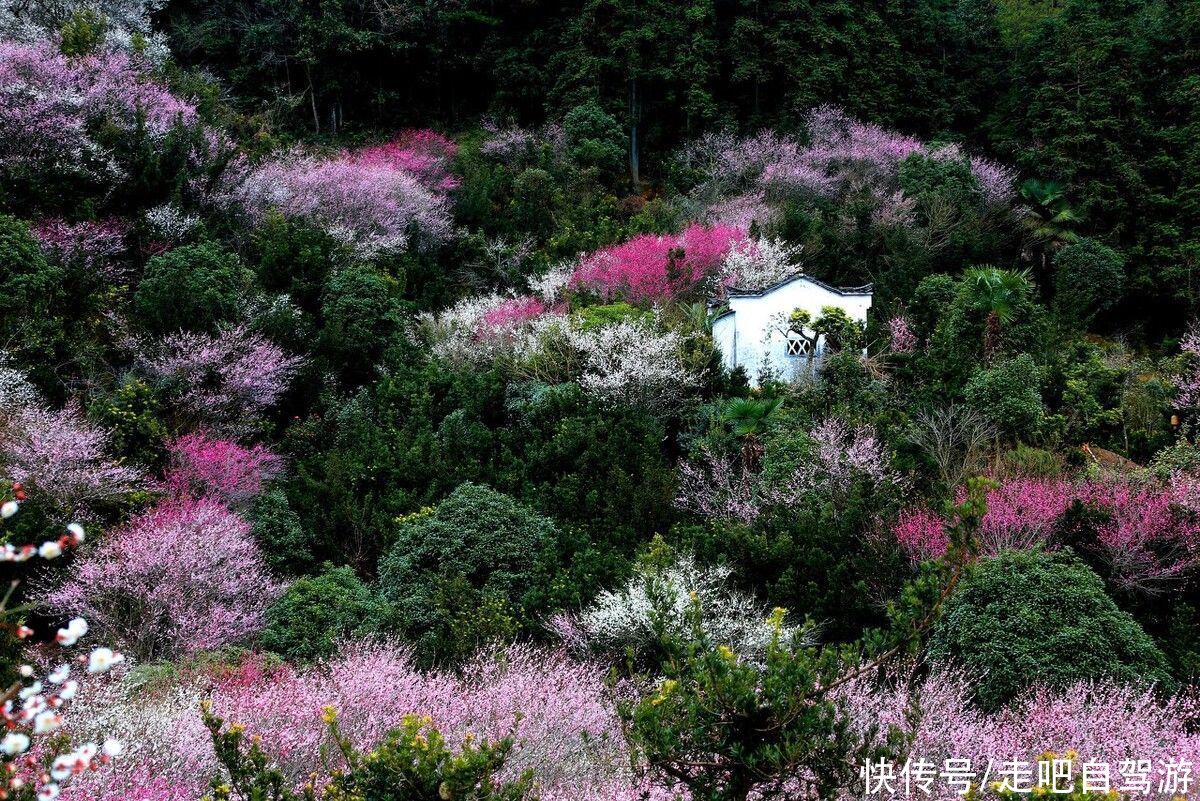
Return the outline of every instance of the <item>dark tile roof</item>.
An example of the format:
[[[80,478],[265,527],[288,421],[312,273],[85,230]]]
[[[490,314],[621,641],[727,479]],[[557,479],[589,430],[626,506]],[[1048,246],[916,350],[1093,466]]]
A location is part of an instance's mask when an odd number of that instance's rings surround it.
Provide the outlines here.
[[[798,273],[760,290],[747,290],[735,288],[729,288],[725,294],[729,297],[760,297],[770,293],[777,289],[794,281],[803,279],[832,293],[845,296],[856,295],[872,295],[873,284],[869,284],[857,287],[847,287],[841,288],[830,285],[804,273]]]

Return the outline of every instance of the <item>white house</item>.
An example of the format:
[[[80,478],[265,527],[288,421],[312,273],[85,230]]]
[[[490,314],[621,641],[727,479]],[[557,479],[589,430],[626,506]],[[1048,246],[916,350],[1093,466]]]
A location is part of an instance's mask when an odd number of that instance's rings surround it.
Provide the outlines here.
[[[824,355],[824,336],[817,337],[813,348],[812,330],[809,339],[787,330],[786,320],[795,309],[807,311],[815,320],[824,307],[839,307],[852,319],[865,323],[872,300],[872,287],[836,288],[804,274],[798,274],[756,292],[731,288],[712,324],[713,341],[720,350],[727,370],[741,366],[753,384],[757,385],[760,376],[768,372],[788,381],[815,368]]]

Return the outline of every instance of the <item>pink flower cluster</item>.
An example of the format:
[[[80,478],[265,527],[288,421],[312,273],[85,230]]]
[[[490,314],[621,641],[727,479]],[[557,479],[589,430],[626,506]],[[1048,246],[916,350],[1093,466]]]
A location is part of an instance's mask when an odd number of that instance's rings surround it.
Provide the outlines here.
[[[889,319],[886,325],[889,334],[890,348],[893,353],[909,353],[916,349],[917,342],[916,337],[912,330],[908,319],[903,315],[896,315]]]
[[[349,155],[358,163],[370,166],[382,166],[404,170],[414,175],[429,189],[445,192],[455,189],[462,184],[460,180],[449,172],[449,167],[458,150],[458,145],[448,138],[429,129],[408,129],[400,133],[394,140],[381,145],[365,148]]]
[[[458,184],[445,168],[454,151],[453,143],[431,132],[415,132],[392,143],[359,151],[346,151],[325,159],[297,153],[269,162],[249,172],[232,194],[256,222],[272,211],[316,225],[366,258],[403,251],[412,245],[423,246],[441,243],[451,237],[453,228],[445,192]]]
[[[58,614],[83,616],[109,639],[122,643],[130,653],[141,659],[171,658],[242,641],[263,628],[266,608],[284,589],[271,579],[246,523],[218,502],[207,498],[198,500],[176,499],[165,501],[108,534],[95,548],[80,554],[70,567],[67,580],[59,587],[41,589],[42,601]]]
[[[126,250],[125,237],[129,231],[129,224],[117,219],[70,223],[58,218],[49,218],[39,222],[32,230],[43,251],[60,261],[77,263],[89,270],[98,270],[107,278],[118,279],[122,277],[112,260]]]
[[[506,332],[523,325],[546,312],[546,304],[540,299],[533,296],[523,296],[506,299],[483,315],[479,332],[479,336],[487,336],[494,332]]]
[[[1191,487],[1178,480],[1166,487],[1113,480],[1099,480],[1076,483],[1060,479],[1009,479],[987,493],[987,512],[978,531],[982,553],[991,555],[1007,549],[1025,549],[1040,545],[1056,547],[1056,527],[1066,512],[1076,502],[1103,512],[1107,518],[1098,525],[1095,542],[1080,545],[1095,550],[1110,568],[1113,580],[1127,589],[1153,592],[1167,581],[1179,578],[1200,562],[1200,519],[1187,504]],[[940,556],[949,544],[943,519],[928,510],[917,508],[903,513],[891,531],[901,549],[915,561]],[[957,500],[965,498],[961,488]]]
[[[93,506],[113,501],[145,487],[144,479],[139,470],[121,464],[107,455],[108,432],[88,423],[78,405],[72,402],[59,411],[36,403],[10,410],[0,426],[0,455],[8,476],[15,481],[29,484],[34,492],[64,515],[87,517]]]
[[[302,362],[300,358],[287,355],[274,343],[241,325],[213,335],[183,332],[170,335],[137,355],[138,366],[150,377],[170,383],[176,388],[180,408],[197,425],[205,425],[218,433],[241,435],[252,429],[258,416],[277,402]]]
[[[210,688],[215,713],[260,737],[263,748],[296,785],[306,782],[313,771],[326,772],[337,767],[322,710],[326,705],[336,708],[339,730],[359,748],[369,749],[409,714],[424,715],[456,745],[469,735],[493,740],[512,735],[517,743],[505,769],[512,774],[532,770],[545,798],[567,801],[601,798],[639,798],[619,723],[599,666],[573,660],[562,652],[513,645],[499,654],[482,656],[459,671],[418,671],[404,648],[387,642],[348,643],[337,657],[308,668],[268,665],[254,657],[226,672],[184,678],[189,687]],[[156,748],[134,751],[118,766],[118,777],[97,777],[87,797],[92,801],[115,801],[126,788],[158,776],[201,795],[215,764],[209,740],[203,735],[194,702],[200,693],[183,691],[129,710],[121,716],[128,742],[143,741],[150,732],[167,740]],[[666,792],[649,798],[673,798]],[[94,714],[105,715],[103,705]]]
[[[260,493],[264,483],[278,475],[283,469],[282,460],[260,443],[247,447],[226,439],[211,439],[203,433],[191,433],[175,439],[169,446],[171,464],[165,475],[168,490],[177,497],[185,498],[211,497],[233,508],[244,506]]]
[[[1181,350],[1187,357],[1189,362],[1183,373],[1176,381],[1176,403],[1179,407],[1194,410],[1200,406],[1200,326],[1193,325],[1184,336],[1181,341]]]
[[[0,168],[19,165],[64,171],[87,170],[102,172],[108,168],[108,156],[91,133],[101,122],[130,133],[141,121],[151,136],[162,137],[177,120],[189,125],[196,121],[195,105],[176,97],[151,77],[147,66],[125,52],[110,50],[80,58],[65,57],[50,41],[30,44],[8,41],[0,43],[0,154]]]
[[[1119,687],[1104,683],[1084,683],[1062,690],[1033,689],[1000,713],[990,715],[979,712],[971,703],[971,682],[961,675],[941,673],[914,684],[901,680],[879,686],[864,678],[849,684],[842,696],[855,730],[888,752],[902,766],[906,758],[929,760],[941,768],[949,758],[968,759],[981,774],[990,759],[994,778],[1004,763],[1017,760],[1036,763],[1046,752],[1065,758],[1073,751],[1076,781],[1081,761],[1109,764],[1116,787],[1121,784],[1119,769],[1128,760],[1149,760],[1153,766],[1148,776],[1155,791],[1165,777],[1167,763],[1184,759],[1200,765],[1200,738],[1194,726],[1200,718],[1200,707],[1192,696],[1160,700],[1151,688]],[[950,801],[961,796],[944,782],[935,782],[932,801]],[[900,752],[885,740],[890,730],[901,732],[905,746]]]
[[[873,204],[872,219],[877,225],[912,225],[915,203],[902,192],[899,182],[900,163],[915,153],[936,159],[965,161],[979,185],[981,198],[986,207],[1003,207],[1013,200],[1015,172],[982,157],[969,157],[956,145],[933,148],[920,140],[853,119],[840,109],[825,105],[807,114],[808,143],[803,145],[769,132],[740,139],[727,134],[710,134],[684,149],[682,162],[700,173],[702,181],[693,193],[705,219],[769,222],[772,216],[771,203],[788,198],[820,198],[840,202],[868,199]]]
[[[653,303],[666,301],[694,291],[719,271],[726,256],[730,250],[746,241],[745,231],[726,225],[704,226],[693,222],[679,235],[662,236],[647,234],[637,236],[623,243],[600,250],[583,258],[571,278],[570,286],[598,293],[604,300],[623,299],[638,303]]]

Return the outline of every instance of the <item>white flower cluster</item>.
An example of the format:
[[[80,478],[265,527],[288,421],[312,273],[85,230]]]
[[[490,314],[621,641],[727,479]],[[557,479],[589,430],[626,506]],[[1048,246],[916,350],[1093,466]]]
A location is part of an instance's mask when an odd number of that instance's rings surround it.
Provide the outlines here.
[[[727,645],[742,658],[755,662],[761,659],[773,635],[768,612],[754,596],[733,585],[731,568],[723,566],[700,566],[690,553],[682,553],[665,569],[642,568],[621,590],[602,592],[591,605],[570,622],[555,625],[572,648],[613,654],[631,646],[636,653],[657,641],[656,624],[663,623],[676,634],[686,634],[690,625],[688,614],[696,602],[700,604],[702,630],[712,643]],[[785,627],[782,636],[789,636],[792,627]]]
[[[528,281],[530,290],[541,298],[546,304],[551,304],[561,300],[570,283],[577,266],[575,262],[563,262],[556,265],[543,275]]]
[[[788,244],[781,239],[761,239],[748,241],[730,250],[722,266],[719,279],[723,287],[750,290],[762,290],[801,272],[800,255],[801,247]]]
[[[677,331],[663,330],[655,322],[631,319],[592,329],[575,326],[570,329],[568,342],[582,355],[582,371],[578,378],[581,387],[589,394],[602,399],[660,408],[671,405],[690,387],[698,383],[699,377],[688,369],[684,360],[685,336]]]
[[[176,242],[181,240],[197,226],[200,221],[198,216],[186,213],[174,204],[166,203],[153,208],[145,212],[144,218],[152,234],[165,240]]]
[[[512,347],[511,341],[502,337],[480,337],[486,315],[502,304],[506,298],[496,293],[465,298],[439,314],[423,314],[420,319],[432,343],[432,351],[435,356],[453,362],[479,364],[492,362]]]

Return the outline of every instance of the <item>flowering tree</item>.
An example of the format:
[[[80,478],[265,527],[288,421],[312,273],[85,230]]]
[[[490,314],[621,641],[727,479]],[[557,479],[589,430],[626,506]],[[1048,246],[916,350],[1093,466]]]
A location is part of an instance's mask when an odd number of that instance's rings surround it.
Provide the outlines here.
[[[295,152],[250,171],[231,193],[257,223],[273,211],[314,224],[365,258],[443,242],[451,236],[453,228],[445,192],[456,183],[443,169],[450,142],[439,146],[443,155],[438,156],[433,142],[426,137],[415,148],[399,142],[356,152],[344,152],[326,159]]]
[[[1102,513],[1094,525],[1094,536],[1077,545],[1092,552],[1106,565],[1110,580],[1127,590],[1154,593],[1200,564],[1200,522],[1188,501],[1194,495],[1191,482],[1179,477],[1168,487],[1101,479],[1075,483],[1064,479],[1012,479],[997,484],[987,492],[987,511],[978,530],[980,552],[989,556],[1011,549],[1027,549],[1038,546],[1059,547],[1058,526],[1074,503]],[[897,543],[914,561],[938,556],[945,550],[945,525],[938,515],[919,508],[903,512],[892,531]]]
[[[50,218],[41,221],[31,229],[43,251],[64,263],[77,264],[89,271],[97,271],[109,280],[119,280],[123,273],[114,262],[115,258],[126,250],[125,239],[130,227],[120,220],[114,219],[68,223],[62,219]]]
[[[265,482],[278,475],[283,467],[282,460],[260,443],[246,448],[230,440],[211,439],[201,433],[191,433],[175,439],[168,447],[171,463],[166,474],[166,483],[171,492],[180,498],[214,498],[234,508],[241,508],[253,500],[261,491]]]
[[[65,583],[53,589],[44,585],[40,594],[44,602],[58,614],[86,616],[96,629],[125,644],[129,651],[142,660],[192,653],[243,640],[263,628],[265,610],[284,588],[271,579],[245,522],[215,500],[167,500],[112,532],[97,546],[74,560]]]
[[[840,109],[824,105],[807,114],[807,145],[766,132],[744,138],[723,134],[709,134],[683,149],[680,160],[700,177],[689,198],[699,219],[756,220],[760,226],[773,221],[773,206],[782,200],[831,201],[841,209],[851,201],[870,204],[872,224],[883,226],[914,226],[915,198],[908,196],[900,186],[900,167],[910,156],[922,156],[938,162],[963,163],[977,186],[978,201],[986,209],[1008,208],[1015,196],[1013,171],[986,159],[969,156],[956,146],[933,147],[917,139],[853,119]],[[848,226],[854,224],[853,215],[843,215],[842,222]]]
[[[325,718],[327,706],[336,711],[338,730],[355,749],[366,750],[378,745],[388,731],[401,726],[408,715],[423,715],[455,748],[472,738],[494,741],[511,736],[515,742],[500,778],[512,778],[530,769],[544,799],[583,801],[594,798],[637,799],[643,786],[631,772],[630,759],[599,665],[572,660],[562,652],[515,645],[495,655],[485,653],[456,672],[418,671],[406,649],[388,641],[347,643],[337,656],[304,669],[268,664],[254,656],[232,670],[185,675],[179,686],[136,703],[128,687],[111,686],[108,701],[88,706],[88,714],[111,720],[132,744],[115,776],[99,776],[87,781],[90,801],[117,801],[128,786],[147,794],[155,774],[198,797],[206,787],[206,778],[217,772],[216,758],[196,708],[203,692],[210,689],[213,712],[260,738],[261,747],[294,788],[310,780],[313,770],[325,777],[340,764]],[[673,799],[669,792],[651,791],[649,799]],[[77,731],[88,731],[94,721],[80,720]]]
[[[968,759],[980,775],[990,759],[996,771],[1013,760],[1028,763],[1036,778],[1037,762],[1043,759],[1069,759],[1070,777],[1080,788],[1083,762],[1109,765],[1113,788],[1127,784],[1129,779],[1144,773],[1150,794],[1167,785],[1169,765],[1200,761],[1200,738],[1192,726],[1200,710],[1193,698],[1182,696],[1163,700],[1151,688],[1123,687],[1101,682],[1085,682],[1068,688],[1030,689],[1000,714],[981,713],[971,700],[972,681],[958,673],[938,673],[913,683],[904,670],[896,679],[880,682],[873,676],[853,681],[840,691],[854,729],[900,765],[910,756],[944,768],[947,759]],[[961,798],[959,788],[939,779],[924,797],[939,801]],[[846,788],[841,798],[861,797],[862,786]],[[994,785],[980,790],[995,792]],[[1137,763],[1145,761],[1144,771]]]
[[[99,177],[118,178],[120,172],[110,154],[93,133],[102,123],[129,134],[141,125],[153,140],[161,140],[177,121],[190,125],[196,121],[195,105],[176,97],[149,76],[148,66],[126,53],[108,49],[82,58],[68,58],[52,43],[44,40],[27,43],[0,40],[0,95],[6,99],[0,112],[0,168],[22,167],[67,172],[83,171]]]
[[[745,240],[745,232],[727,225],[705,226],[693,223],[680,234],[672,236],[639,235],[623,243],[606,248],[584,257],[576,269],[571,281],[573,287],[594,292],[606,300],[624,298],[632,302],[663,302],[694,291],[719,271],[729,251]]]
[[[890,465],[889,454],[870,426],[852,428],[839,418],[831,417],[811,428],[808,434],[810,446],[798,462],[777,468],[769,463],[761,472],[752,471],[743,459],[740,467],[702,447],[698,462],[681,464],[681,482],[675,505],[702,516],[751,523],[768,507],[799,508],[808,504],[815,495],[832,500],[835,514],[841,509],[845,498],[856,487],[866,487],[873,491],[905,487],[905,481]]]
[[[242,326],[236,326],[213,335],[183,332],[167,336],[161,342],[143,346],[136,357],[139,368],[150,377],[162,381],[174,391],[180,409],[193,425],[207,426],[215,433],[242,435],[254,428],[257,416],[275,404],[296,372],[302,360],[285,354],[280,348],[262,336]]]
[[[707,636],[715,642],[724,643],[748,659],[762,659],[774,633],[768,621],[769,612],[752,596],[733,585],[731,568],[722,565],[702,567],[691,553],[671,554],[667,552],[660,555],[671,558],[666,563],[641,565],[632,578],[619,590],[603,592],[578,615],[560,614],[550,621],[550,627],[573,650],[579,653],[597,653],[618,661],[629,648],[642,658],[656,646],[664,625],[678,636],[686,634],[691,622],[689,615],[696,596],[702,600],[700,624]],[[790,636],[792,627],[785,627],[785,635]]]
[[[453,190],[461,184],[460,180],[449,172],[449,167],[458,150],[458,145],[447,137],[427,129],[410,129],[401,132],[395,139],[382,145],[362,149],[350,155],[358,163],[404,170],[414,175],[429,189],[443,192]]]
[[[802,272],[799,257],[801,249],[778,239],[762,239],[758,240],[747,240],[730,249],[722,265],[719,283],[720,287],[750,290],[761,290]]]
[[[9,475],[16,481],[29,484],[33,493],[44,499],[60,512],[69,515],[86,515],[94,505],[113,501],[144,487],[144,479],[137,469],[119,464],[105,454],[108,432],[88,424],[77,404],[71,403],[60,410],[53,410],[36,401],[7,411],[0,424],[0,452]]]

